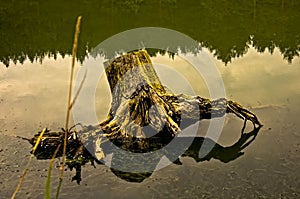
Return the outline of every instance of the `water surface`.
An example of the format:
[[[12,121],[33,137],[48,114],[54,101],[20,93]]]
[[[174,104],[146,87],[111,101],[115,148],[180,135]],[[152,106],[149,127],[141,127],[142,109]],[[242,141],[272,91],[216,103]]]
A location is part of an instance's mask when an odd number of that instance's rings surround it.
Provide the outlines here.
[[[83,61],[93,48],[106,39],[122,31],[140,27],[157,27],[168,28],[182,32],[200,43],[209,54],[217,66],[224,81],[227,98],[240,102],[256,114],[264,125],[254,141],[244,150],[245,154],[227,164],[214,159],[197,163],[190,157],[181,158],[183,165],[172,165],[155,172],[141,183],[131,183],[118,178],[106,166],[98,165],[94,168],[86,164],[82,169],[83,182],[80,186],[71,181],[74,171],[66,171],[61,194],[61,198],[215,198],[299,198],[300,192],[300,135],[299,131],[300,97],[300,47],[300,1],[293,0],[233,1],[214,0],[210,1],[184,0],[130,0],[120,1],[108,0],[74,1],[70,2],[33,0],[29,1],[21,0],[17,2],[1,1],[0,18],[0,104],[0,198],[10,198],[15,188],[30,155],[31,146],[25,141],[14,136],[30,137],[46,126],[54,131],[64,127],[69,75],[71,61],[70,57],[76,16],[82,15],[82,25],[79,42],[78,55],[79,59],[75,67],[77,72]],[[202,76],[196,76],[182,54],[171,59],[167,56],[158,55],[151,58],[163,83],[176,93],[192,93],[191,89],[183,83],[179,73],[192,85],[196,94],[205,97],[210,97]],[[38,161],[34,159],[17,198],[43,198],[49,160]],[[225,147],[231,145],[239,139],[243,122],[230,114],[226,119],[222,135],[216,142]],[[110,106],[110,95],[107,81],[104,75],[98,85],[95,105],[99,121],[105,118]],[[56,160],[52,181],[52,190],[57,186],[59,160]],[[208,121],[201,121],[197,136],[205,136]],[[182,52],[188,52],[193,49],[183,46],[164,46],[172,50],[180,48]],[[159,51],[153,50],[150,54],[154,55]],[[252,130],[250,124],[247,130]]]
[[[183,165],[171,165],[153,173],[150,177],[140,184],[127,182],[114,176],[106,166],[98,165],[96,169],[88,165],[84,166],[82,174],[83,181],[80,186],[70,180],[74,173],[67,170],[62,191],[62,198],[80,198],[84,196],[90,198],[95,198],[99,196],[110,198],[120,197],[125,198],[171,198],[175,197],[186,198],[220,198],[237,197],[246,198],[253,197],[297,198],[299,191],[299,125],[298,121],[300,92],[299,87],[300,61],[297,57],[291,65],[281,58],[280,52],[276,49],[273,54],[267,53],[257,53],[254,49],[250,49],[244,57],[235,60],[227,66],[222,62],[212,57],[217,65],[223,78],[228,98],[238,101],[257,114],[264,125],[254,142],[244,150],[245,154],[237,159],[226,164],[216,160],[197,163],[192,159],[187,157],[181,158]],[[71,61],[69,57],[64,58],[59,57],[56,61],[52,58],[44,60],[42,64],[36,62],[13,65],[7,68],[2,64],[1,69],[2,78],[0,82],[1,88],[1,150],[0,154],[1,162],[1,196],[6,199],[13,191],[29,156],[30,146],[27,142],[13,137],[16,135],[30,137],[44,126],[56,130],[64,126],[69,67]],[[48,161],[40,161],[34,160],[18,196],[32,198],[43,198]],[[228,146],[234,143],[239,137],[243,122],[234,116],[228,116],[220,139],[215,141],[223,146]],[[100,120],[107,113],[110,101],[110,96],[100,95],[108,92],[108,86],[104,77],[100,82],[98,97],[101,102],[96,104]],[[152,62],[167,65],[174,70],[184,73],[184,69],[190,65],[177,56],[173,59],[157,55]],[[162,70],[158,69],[158,73],[164,83],[172,88],[174,92],[181,92],[183,88],[180,83],[174,84],[167,74],[166,69]],[[200,79],[199,83],[196,79],[191,81],[198,95],[206,96],[204,81]],[[200,129],[204,129],[208,121],[201,121],[198,136],[204,136],[206,132]],[[54,169],[53,182],[53,188],[57,183],[58,169]],[[77,62],[76,69],[81,65]]]

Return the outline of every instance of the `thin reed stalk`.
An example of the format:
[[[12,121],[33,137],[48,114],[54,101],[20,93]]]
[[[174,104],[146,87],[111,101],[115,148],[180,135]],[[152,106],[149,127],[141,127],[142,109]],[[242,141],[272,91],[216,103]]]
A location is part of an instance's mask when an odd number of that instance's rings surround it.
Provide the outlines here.
[[[87,75],[87,70],[86,70],[83,78],[75,95],[73,99],[73,100],[70,105],[70,109],[72,109],[73,105],[75,104],[76,100],[77,99],[82,88]]]
[[[14,199],[20,188],[24,180],[28,170],[33,157],[34,157],[34,154],[41,140],[41,139],[46,131],[46,128],[44,128],[41,132],[36,142],[34,148],[33,146],[32,154],[30,156],[26,166],[23,172],[21,177],[20,178],[19,182],[12,196],[11,195],[11,199]]]
[[[71,71],[70,76],[69,91],[67,109],[66,120],[65,127],[66,131],[64,137],[63,151],[62,160],[62,164],[60,170],[59,184],[57,188],[56,198],[58,198],[64,175],[64,169],[66,158],[67,138],[68,133],[69,131],[68,127],[69,125],[69,121],[70,113],[72,106],[71,107],[72,103],[71,97],[72,99],[72,94],[73,80],[75,63],[77,50],[79,34],[80,30],[81,16],[78,16],[75,31],[73,44],[72,55]]]

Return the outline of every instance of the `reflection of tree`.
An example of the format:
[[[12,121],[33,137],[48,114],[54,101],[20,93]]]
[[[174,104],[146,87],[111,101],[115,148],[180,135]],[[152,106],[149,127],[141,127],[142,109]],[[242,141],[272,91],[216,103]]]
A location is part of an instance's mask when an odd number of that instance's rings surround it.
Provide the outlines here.
[[[242,134],[238,141],[232,145],[227,147],[224,147],[212,140],[208,138],[202,137],[195,137],[192,143],[188,149],[184,153],[181,157],[189,157],[193,158],[197,162],[208,161],[212,159],[212,158],[217,159],[225,163],[227,163],[236,159],[244,154],[242,150],[249,146],[255,139],[261,127],[259,127],[248,133]],[[141,182],[145,179],[151,176],[152,173],[148,172],[149,173],[132,173],[124,172],[113,169],[111,169],[114,174],[118,176],[118,177],[127,181],[134,182]],[[180,137],[177,143],[183,143],[188,142],[192,138],[184,137]],[[178,165],[182,164],[178,158],[173,163]],[[122,163],[125,164],[129,161],[124,158]],[[204,150],[203,155],[200,152]],[[120,161],[120,156],[118,156],[118,160]],[[157,160],[158,165],[159,160]]]
[[[237,142],[232,145],[228,147],[224,147],[219,144],[208,138],[196,137],[193,142],[189,148],[182,156],[186,156],[194,158],[196,162],[204,161],[205,160],[209,161],[212,158],[217,159],[225,163],[227,163],[233,160],[234,160],[244,154],[242,151],[244,149],[252,143],[256,137],[261,127],[257,127],[259,128],[256,128],[252,131],[246,134],[242,133],[241,136]],[[213,147],[211,151],[203,157],[199,157],[199,152],[201,147],[211,147],[208,145],[212,145]],[[207,143],[207,146],[203,146],[203,143]]]
[[[227,163],[236,159],[244,154],[243,150],[251,144],[255,139],[261,127],[259,127],[248,133],[242,133],[238,141],[231,145],[232,146],[225,147],[208,138],[202,137],[178,137],[176,143],[178,148],[187,143],[192,142],[182,155],[177,158],[172,157],[173,155],[171,150],[168,154],[167,157],[172,160],[174,164],[180,165],[182,164],[179,159],[181,157],[191,157],[197,162],[208,161],[212,159],[217,159],[225,163]],[[95,161],[99,164],[103,164],[97,161],[88,151],[84,146],[78,144],[78,142],[68,143],[71,147],[69,151],[66,163],[71,170],[74,168],[76,169],[76,175],[72,178],[79,183],[81,180],[81,167],[85,165],[86,163],[91,162],[93,166]],[[141,182],[152,175],[152,172],[138,173],[123,172],[113,168],[110,169],[115,175],[124,180],[132,182]],[[111,164],[127,164],[134,165],[129,156],[123,154],[124,151],[116,150],[118,151],[110,151],[112,155]],[[49,142],[48,150],[43,149],[38,151],[36,155],[37,159],[51,159],[55,149],[55,147],[51,147]],[[150,145],[148,149],[150,152],[159,148],[160,148],[162,143],[169,142],[169,140],[159,138],[161,140],[149,141]],[[152,166],[156,166],[159,162],[160,158],[155,159],[146,159],[142,161],[150,161]],[[59,143],[54,143],[53,140],[55,140],[53,132],[49,135],[54,139],[50,142],[55,146]],[[78,148],[80,152],[78,156]],[[136,164],[140,164],[139,160]],[[63,136],[61,133],[61,140]]]
[[[259,52],[267,50],[272,52],[275,46],[279,48],[284,58],[290,61],[299,54],[300,36],[299,38],[300,26],[299,22],[300,14],[299,9],[300,1],[285,1],[283,7],[282,2],[269,0],[261,1],[223,1],[217,0],[200,2],[196,0],[159,0],[149,1],[137,0],[116,1],[108,0],[83,2],[78,0],[72,1],[72,3],[57,1],[37,1],[29,3],[25,1],[19,1],[17,5],[7,1],[1,3],[0,14],[0,60],[8,66],[10,60],[23,62],[27,56],[31,60],[41,60],[46,56],[55,56],[58,52],[63,55],[69,55],[72,44],[73,24],[78,14],[83,16],[82,30],[79,47],[79,59],[83,60],[87,52],[107,38],[119,32],[138,27],[152,26],[170,28],[186,34],[198,41],[213,52],[217,58],[227,63],[234,57],[242,56],[247,50],[251,42]]]

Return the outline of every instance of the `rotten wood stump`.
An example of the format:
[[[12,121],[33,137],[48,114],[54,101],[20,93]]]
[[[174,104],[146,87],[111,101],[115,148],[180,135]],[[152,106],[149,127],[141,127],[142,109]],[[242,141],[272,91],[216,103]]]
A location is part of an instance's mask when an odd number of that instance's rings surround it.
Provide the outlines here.
[[[210,159],[210,155],[225,162],[232,160],[239,156],[242,149],[249,145],[254,139],[259,130],[262,125],[254,114],[236,102],[223,98],[211,100],[197,96],[191,96],[183,94],[173,94],[162,84],[152,64],[148,53],[144,50],[125,54],[107,62],[105,69],[112,96],[111,108],[106,120],[95,126],[83,126],[79,132],[71,129],[66,130],[68,134],[67,147],[67,164],[70,169],[75,168],[77,172],[73,179],[79,183],[81,179],[80,174],[81,166],[90,161],[93,163],[95,161],[100,164],[105,155],[113,153],[117,164],[127,164],[131,159],[125,156],[121,150],[115,151],[105,146],[113,144],[123,149],[138,153],[151,152],[162,148],[181,132],[182,129],[202,119],[209,119],[223,116],[227,113],[232,113],[244,120],[244,124],[241,137],[239,141],[227,150],[221,147],[214,148],[215,152],[207,155],[203,160]],[[36,150],[35,155],[38,159],[47,159],[51,158],[58,145],[63,144],[64,132],[53,132],[47,131],[44,135],[41,142]],[[203,138],[194,140],[191,146],[181,146],[188,147],[182,156],[189,156],[201,161],[198,156],[202,141],[198,141],[206,138]],[[132,173],[125,172],[110,168],[114,173],[129,181],[142,181],[145,176],[151,176],[149,172],[135,173],[133,178],[127,179]],[[248,119],[252,122],[254,126],[253,134],[243,134],[244,128]],[[148,159],[146,155],[143,164],[154,168],[158,160]],[[25,138],[34,146],[40,134],[40,132],[30,139]],[[175,165],[181,162],[177,159],[181,154],[169,155],[173,156]],[[185,143],[190,138],[180,138],[178,145]],[[141,162],[139,160],[136,164],[132,162],[130,163],[138,167]],[[249,137],[253,137],[253,140],[247,143]],[[225,155],[221,155],[224,151],[230,151]],[[62,152],[60,150],[57,157],[61,156]]]
[[[253,123],[254,127],[261,125],[256,116],[245,108],[236,102],[223,98],[212,100],[196,96],[190,96],[183,94],[173,94],[161,83],[148,55],[147,51],[141,50],[142,51],[133,52],[120,56],[106,63],[106,73],[112,95],[111,110],[106,120],[100,124],[107,137],[112,140],[119,138],[147,138],[155,135],[157,137],[163,136],[172,137],[176,136],[181,130],[181,124],[183,120],[187,121],[183,127],[185,127],[202,119],[209,119],[222,116],[227,113],[232,113],[245,121],[249,120]]]

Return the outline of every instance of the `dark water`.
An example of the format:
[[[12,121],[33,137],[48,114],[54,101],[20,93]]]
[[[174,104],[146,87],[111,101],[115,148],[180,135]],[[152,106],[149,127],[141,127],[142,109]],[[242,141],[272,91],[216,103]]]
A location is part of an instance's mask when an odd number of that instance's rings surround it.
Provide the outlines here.
[[[79,56],[82,61],[88,51],[107,38],[121,31],[137,27],[152,26],[171,28],[188,35],[202,44],[221,73],[225,86],[227,98],[240,102],[256,114],[264,125],[253,142],[243,150],[244,154],[235,160],[225,163],[213,158],[209,161],[197,162],[189,157],[180,158],[183,165],[171,165],[155,172],[141,183],[130,183],[115,176],[106,166],[96,165],[96,169],[89,165],[82,167],[82,182],[79,186],[70,180],[75,173],[67,170],[60,198],[220,198],[299,198],[300,192],[300,135],[299,131],[300,97],[300,60],[298,56],[300,43],[299,30],[300,6],[299,1],[210,1],[206,2],[173,0],[149,1],[73,1],[68,3],[36,1],[1,2],[0,15],[0,58],[3,63],[0,68],[0,198],[9,198],[13,192],[29,158],[31,146],[25,141],[15,138],[14,136],[30,137],[45,126],[55,131],[64,126],[69,69],[71,62],[70,54],[72,44],[74,24],[77,15],[83,16],[79,47]],[[151,58],[154,63],[168,65],[164,68],[156,66],[157,71],[163,83],[178,93],[190,91],[174,76],[176,72],[185,75],[197,94],[202,96],[209,97],[204,81],[188,70],[190,65],[182,59],[185,55],[171,59],[167,56],[158,56]],[[49,161],[33,160],[17,198],[43,198]],[[227,116],[221,137],[215,141],[222,146],[230,146],[238,140],[243,122],[234,116]],[[95,104],[99,120],[104,119],[109,108],[110,98],[109,89],[104,76],[99,83]],[[58,181],[58,169],[53,169],[52,188],[54,194]],[[204,136],[208,121],[201,121],[198,136]],[[42,63],[29,61],[42,59]],[[77,62],[76,71],[81,65]],[[250,124],[246,130],[251,131]],[[54,165],[59,165],[58,159]]]
[[[161,27],[173,29],[181,32],[200,42],[204,46],[210,49],[221,61],[228,62],[233,57],[240,56],[246,52],[250,41],[252,41],[256,49],[261,52],[267,49],[273,51],[274,47],[278,47],[287,61],[299,54],[300,10],[300,2],[296,0],[265,0],[261,1],[253,0],[229,1],[221,0],[203,1],[191,0],[187,2],[183,0],[132,0],[118,1],[114,0],[68,1],[64,3],[57,0],[49,2],[37,0],[31,1],[22,0],[15,3],[1,0],[0,19],[1,41],[0,60],[8,65],[10,61],[24,61],[27,56],[31,60],[49,55],[55,55],[58,51],[63,55],[70,54],[73,38],[74,24],[78,15],[82,15],[83,19],[79,47],[79,56],[82,61],[88,51],[107,38],[118,33],[129,29],[141,27]],[[176,48],[178,46],[170,46]]]

